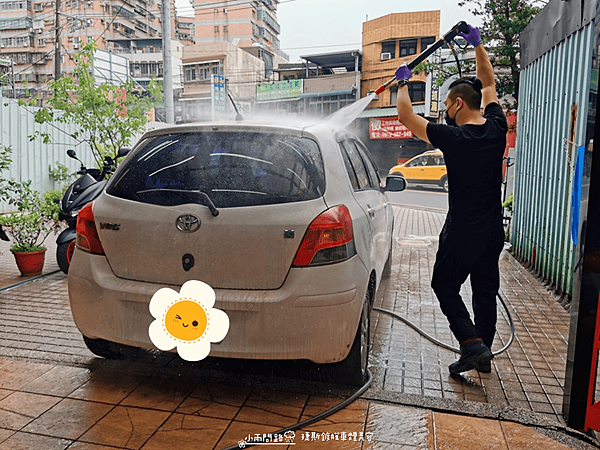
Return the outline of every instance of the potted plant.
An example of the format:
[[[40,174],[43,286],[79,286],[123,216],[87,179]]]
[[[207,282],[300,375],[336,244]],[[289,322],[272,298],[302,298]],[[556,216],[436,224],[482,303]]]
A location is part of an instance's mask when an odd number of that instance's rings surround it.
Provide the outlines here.
[[[39,192],[31,189],[31,181],[20,182],[8,180],[8,203],[16,207],[16,211],[0,216],[0,224],[9,235],[14,244],[11,249],[20,271],[23,276],[33,276],[42,274],[46,249],[43,244],[46,238],[57,226],[56,218],[58,205],[50,198],[42,198]]]

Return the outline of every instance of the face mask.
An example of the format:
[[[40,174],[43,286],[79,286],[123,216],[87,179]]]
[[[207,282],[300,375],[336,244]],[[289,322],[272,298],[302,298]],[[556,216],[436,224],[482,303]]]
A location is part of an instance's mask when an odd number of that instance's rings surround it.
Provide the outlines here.
[[[456,118],[450,118],[448,111],[450,110],[456,101],[456,99],[445,112],[444,114],[444,118],[447,125],[452,126],[457,126],[455,119]],[[456,112],[455,115],[456,117]]]

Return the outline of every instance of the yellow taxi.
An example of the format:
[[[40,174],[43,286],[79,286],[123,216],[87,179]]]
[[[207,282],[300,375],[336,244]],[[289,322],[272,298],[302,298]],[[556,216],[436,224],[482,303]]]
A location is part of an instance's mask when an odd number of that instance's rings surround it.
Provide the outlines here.
[[[424,184],[434,184],[440,186],[447,192],[448,190],[448,183],[446,167],[443,153],[439,150],[431,150],[418,155],[410,159],[406,163],[394,166],[390,169],[389,174],[397,174],[401,175],[410,183],[419,185]]]

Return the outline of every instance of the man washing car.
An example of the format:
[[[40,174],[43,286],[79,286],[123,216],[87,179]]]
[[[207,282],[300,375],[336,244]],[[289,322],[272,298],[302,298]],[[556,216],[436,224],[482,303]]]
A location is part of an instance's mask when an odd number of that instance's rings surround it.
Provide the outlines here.
[[[432,287],[449,322],[450,328],[460,345],[461,355],[459,360],[449,366],[450,373],[455,374],[474,369],[484,372],[491,372],[491,349],[496,327],[496,297],[499,287],[499,273],[498,262],[504,239],[501,201],[502,161],[506,144],[507,121],[497,99],[493,68],[482,43],[479,30],[470,26],[468,34],[459,33],[475,48],[477,77],[461,77],[451,84],[445,101],[447,125],[435,124],[414,113],[406,84],[412,73],[405,64],[396,71],[398,86],[397,105],[399,120],[417,136],[443,151],[447,168],[449,188],[449,211],[442,231],[432,278]],[[474,316],[473,322],[460,295],[461,286],[470,275]]]

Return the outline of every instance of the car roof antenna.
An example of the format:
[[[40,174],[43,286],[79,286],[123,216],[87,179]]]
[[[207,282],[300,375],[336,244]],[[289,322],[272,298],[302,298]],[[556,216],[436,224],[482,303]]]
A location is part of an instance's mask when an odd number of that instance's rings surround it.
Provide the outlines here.
[[[237,106],[235,101],[228,88],[227,93],[229,98],[236,112],[235,122],[236,121],[243,121],[244,119],[242,115],[240,113]]]

